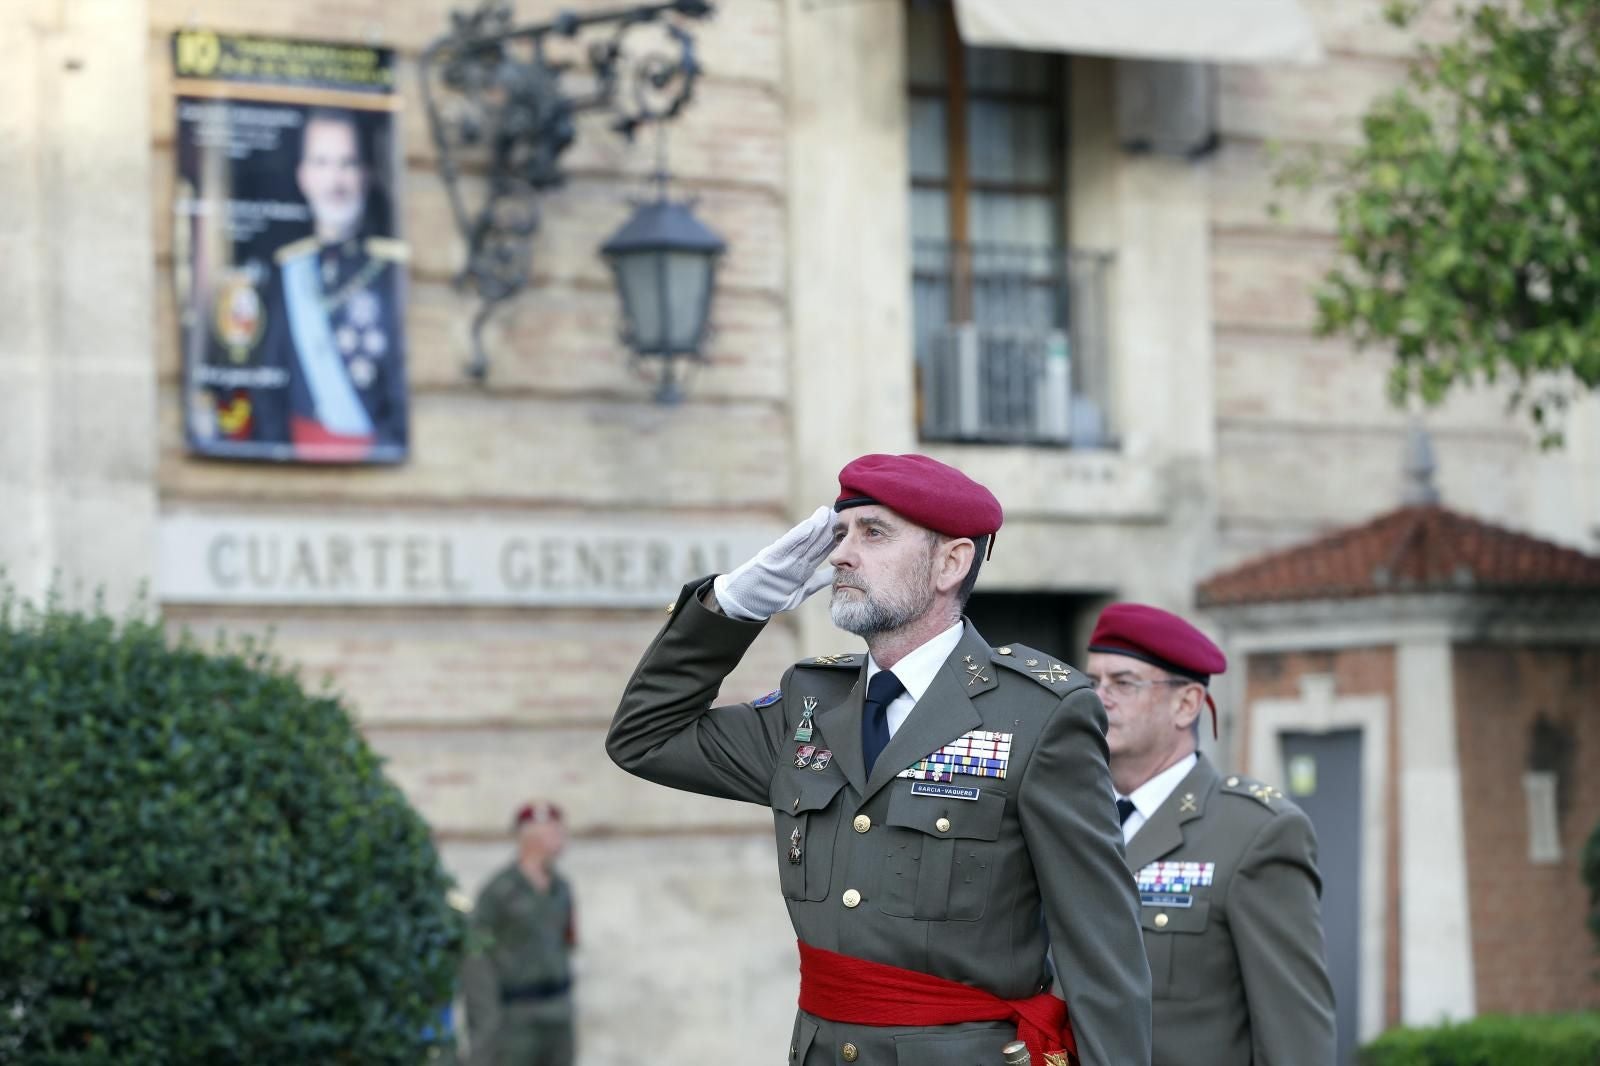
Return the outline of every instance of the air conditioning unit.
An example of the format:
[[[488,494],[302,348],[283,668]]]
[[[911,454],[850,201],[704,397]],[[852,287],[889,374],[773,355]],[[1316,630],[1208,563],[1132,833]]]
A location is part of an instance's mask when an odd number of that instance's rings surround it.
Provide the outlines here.
[[[966,323],[940,328],[929,337],[922,370],[924,436],[930,439],[1065,444],[1071,440],[1072,410],[1070,350],[1067,335],[1061,330],[1023,330]]]
[[[1116,109],[1119,140],[1127,151],[1190,158],[1201,156],[1214,149],[1218,142],[1216,114],[1217,80],[1215,67],[1209,63],[1124,59],[1116,63]]]

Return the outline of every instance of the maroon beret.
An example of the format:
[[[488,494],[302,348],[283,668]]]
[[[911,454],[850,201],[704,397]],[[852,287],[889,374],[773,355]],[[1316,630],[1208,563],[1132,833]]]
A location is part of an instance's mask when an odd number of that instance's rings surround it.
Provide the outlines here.
[[[1151,606],[1133,603],[1113,603],[1102,611],[1090,638],[1089,651],[1123,655],[1141,660],[1204,685],[1208,684],[1211,676],[1226,671],[1226,658],[1220,648],[1193,625],[1174,614]],[[1213,724],[1213,736],[1217,735],[1217,709],[1208,691],[1205,696]]]
[[[836,511],[868,504],[882,504],[920,526],[951,537],[975,538],[996,533],[1002,524],[1003,512],[994,494],[953,467],[921,454],[868,454],[851,461],[839,472],[840,494],[834,506]]]
[[[1151,606],[1134,603],[1114,603],[1102,610],[1088,644],[1090,651],[1130,656],[1205,684],[1211,676],[1226,671],[1226,658],[1218,646],[1191,624],[1176,615]]]
[[[524,824],[533,823],[562,822],[563,816],[561,808],[553,803],[545,802],[523,804],[514,815],[513,828],[520,829]]]
[[[1211,682],[1211,675],[1227,670],[1227,658],[1208,636],[1171,612],[1139,603],[1113,603],[1102,612],[1090,637],[1090,650],[1113,655],[1126,655],[1206,685]],[[1206,692],[1205,703],[1211,710],[1211,736],[1216,736],[1216,701]]]

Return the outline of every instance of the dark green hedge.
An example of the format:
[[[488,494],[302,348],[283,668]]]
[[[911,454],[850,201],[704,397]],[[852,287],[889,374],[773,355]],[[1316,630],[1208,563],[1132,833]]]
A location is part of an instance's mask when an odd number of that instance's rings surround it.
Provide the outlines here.
[[[308,694],[284,669],[254,647],[201,649],[184,640],[173,644],[156,624],[18,605],[7,597],[0,606],[0,1059],[39,1066],[340,1063],[415,1066],[430,1050],[425,1030],[449,1001],[463,934],[461,917],[445,900],[449,886],[424,823],[391,783],[335,698]]]
[[[1488,1015],[1463,1024],[1424,1029],[1397,1029],[1386,1033],[1361,1051],[1361,1066],[1600,1066],[1600,1013],[1509,1017]]]

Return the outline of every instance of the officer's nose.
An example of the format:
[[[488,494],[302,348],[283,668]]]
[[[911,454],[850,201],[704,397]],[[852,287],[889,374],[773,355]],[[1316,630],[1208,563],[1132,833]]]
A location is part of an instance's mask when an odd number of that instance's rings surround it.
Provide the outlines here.
[[[828,558],[828,563],[837,569],[853,570],[856,559],[855,551],[851,544],[851,537],[847,534],[838,540]]]

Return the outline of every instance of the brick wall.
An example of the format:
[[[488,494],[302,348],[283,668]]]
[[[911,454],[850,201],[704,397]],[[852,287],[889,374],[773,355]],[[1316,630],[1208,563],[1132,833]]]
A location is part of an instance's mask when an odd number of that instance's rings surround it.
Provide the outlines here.
[[[1477,1007],[1480,1012],[1535,1012],[1600,1008],[1600,984],[1594,980],[1595,947],[1583,923],[1588,899],[1577,867],[1584,843],[1600,818],[1600,776],[1593,771],[1600,756],[1600,718],[1594,699],[1600,679],[1600,650],[1589,648],[1512,648],[1461,644],[1453,659],[1462,778]],[[1540,716],[1571,740],[1559,823],[1562,857],[1560,863],[1535,865],[1529,862],[1528,818],[1522,776],[1529,764],[1532,729]]]

